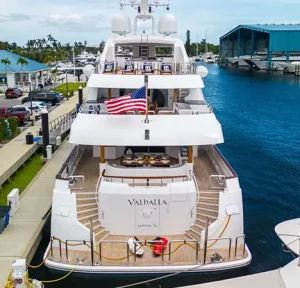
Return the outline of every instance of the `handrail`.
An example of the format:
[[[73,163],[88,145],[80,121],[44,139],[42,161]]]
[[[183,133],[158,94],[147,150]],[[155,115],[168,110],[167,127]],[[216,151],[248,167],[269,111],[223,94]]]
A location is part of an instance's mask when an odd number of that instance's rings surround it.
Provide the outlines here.
[[[126,244],[126,257],[113,260],[120,260],[127,259],[127,263],[129,263],[129,257],[133,255],[134,256],[134,260],[136,263],[137,255],[136,253],[137,249],[136,244],[138,243],[142,246],[149,246],[149,244],[153,244],[153,240],[139,240],[135,242],[134,248],[134,252],[130,253],[130,249],[128,241],[122,240],[101,240],[99,243],[99,254],[93,249],[93,245],[90,246],[86,244],[88,243],[92,244],[93,240],[92,232],[90,235],[90,241],[82,240],[69,240],[63,241],[60,239],[53,236],[50,239],[50,254],[53,259],[53,242],[58,240],[59,246],[60,261],[62,261],[62,244],[65,244],[65,250],[66,262],[69,262],[69,257],[68,246],[74,246],[87,245],[91,250],[91,255],[92,265],[94,265],[93,256],[94,258],[94,253],[98,254],[100,259],[100,266],[102,263],[102,258],[107,258],[102,255],[102,245],[106,243],[113,244]],[[207,250],[210,248],[204,245],[204,249],[200,248],[200,241],[185,239],[180,240],[173,240],[169,241],[168,246],[168,262],[170,265],[171,261],[171,255],[177,251],[180,246],[186,244],[195,249],[195,253],[196,263],[199,263],[199,251],[204,250],[204,256],[207,255]],[[231,245],[232,241],[231,237],[221,237],[217,238],[210,238],[206,241],[220,241],[225,240],[229,241],[228,254],[228,260],[230,260],[231,254]],[[246,255],[245,254],[245,233],[236,237],[235,246],[234,259],[238,258],[237,257],[237,249],[238,239],[243,238],[243,252],[242,256]],[[162,261],[162,265],[164,265],[164,249],[162,240],[154,241],[160,243],[162,246],[162,252],[161,257]],[[173,252],[172,249],[172,243],[182,243]],[[201,263],[204,265],[206,264],[206,256]],[[195,243],[197,247],[194,247],[188,243]],[[69,242],[75,242],[74,244],[70,244]],[[299,248],[300,246],[300,237],[299,242]],[[208,264],[215,264],[212,262]],[[215,248],[214,251],[218,251]],[[300,260],[299,263],[300,266]]]
[[[138,179],[142,180],[153,179],[171,179],[184,178],[188,178],[188,176],[187,175],[173,176],[115,176],[105,175],[106,170],[104,169],[102,173],[102,177],[110,178],[115,179]]]
[[[189,240],[183,239],[185,240],[171,240],[169,243],[169,265],[171,262],[171,255],[172,255],[171,251],[171,247],[172,243],[181,243],[185,244],[190,243],[196,243],[196,263],[199,263],[199,251],[200,243],[196,240]]]
[[[229,240],[229,248],[228,255],[228,259],[230,259],[231,251],[231,237],[221,237],[219,238],[211,238],[207,239],[207,243],[209,241],[216,241]]]
[[[197,197],[196,201],[194,205],[191,209],[191,218],[193,215],[193,211],[196,207],[200,199],[200,195],[198,194],[200,194],[200,190],[198,186],[197,180],[194,173],[192,173],[192,178],[195,184],[197,191]]]
[[[218,148],[217,146],[213,146],[215,150],[219,155],[222,159],[233,175],[233,176],[226,177],[226,179],[232,179],[238,177],[237,173],[235,171],[229,163],[221,152]]]
[[[236,258],[237,253],[237,249],[238,241],[240,238],[243,238],[243,257],[245,253],[245,244],[246,246],[245,240],[245,236],[246,238],[245,234],[243,234],[236,237],[235,245],[235,249],[234,256]]]
[[[96,185],[96,189],[95,198],[97,205],[102,212],[101,215],[102,213],[102,218],[104,218],[104,212],[105,212],[104,210],[99,203],[98,198],[98,194],[99,190],[98,192],[100,186],[101,180],[102,182],[102,177],[99,177],[99,178]]]
[[[56,179],[62,179],[67,180],[67,179],[62,177],[62,174],[67,167],[68,169],[68,165],[70,161],[76,152],[79,146],[74,146],[71,152],[64,163],[63,164],[61,168],[56,176]]]

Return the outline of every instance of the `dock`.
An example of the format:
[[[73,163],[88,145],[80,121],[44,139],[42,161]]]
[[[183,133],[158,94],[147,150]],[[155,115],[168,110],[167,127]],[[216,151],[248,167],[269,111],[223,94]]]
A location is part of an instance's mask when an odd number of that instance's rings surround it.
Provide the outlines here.
[[[242,288],[253,288],[258,287],[256,288],[264,287],[281,288],[280,281],[280,277],[279,270],[272,270],[272,271],[261,273],[246,276],[230,279],[219,281],[202,284],[195,285],[189,286],[184,286],[180,288]]]
[[[41,127],[41,119],[32,126],[27,129],[0,149],[0,157],[1,161],[0,174],[0,186],[10,178],[36,151],[38,148],[38,142],[31,145],[25,145],[25,138],[26,134],[30,132],[35,136],[37,136],[37,133]],[[66,100],[59,106],[49,113],[49,121],[56,119],[63,115],[70,113],[74,110],[78,101],[78,95],[76,92],[73,97],[68,100]]]
[[[11,266],[14,260],[20,258],[26,258],[30,261],[41,238],[40,233],[46,221],[45,215],[47,215],[51,206],[55,177],[67,157],[74,147],[65,140],[53,155],[52,159],[47,161],[39,172],[20,196],[20,207],[16,214],[10,218],[10,224],[0,236],[0,287],[4,286],[11,271]],[[29,131],[35,136],[41,125],[40,120],[33,126],[29,128],[17,137],[0,149],[1,169],[0,177],[6,177],[9,170],[13,171],[17,167],[22,165],[38,148],[37,143],[30,145],[26,145],[25,140],[25,136]],[[76,106],[79,98],[75,96],[67,100],[55,109],[49,115],[49,121],[71,112]]]

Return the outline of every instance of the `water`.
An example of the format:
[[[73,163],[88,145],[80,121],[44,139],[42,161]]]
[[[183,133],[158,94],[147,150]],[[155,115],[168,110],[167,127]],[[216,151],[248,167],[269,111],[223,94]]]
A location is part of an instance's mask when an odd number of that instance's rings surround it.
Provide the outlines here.
[[[215,275],[189,275],[189,277],[178,277],[135,287],[168,288],[189,285],[261,272],[281,267],[292,260],[292,256],[282,251],[280,241],[274,231],[274,227],[280,222],[300,216],[300,120],[300,81],[292,75],[285,76],[280,73],[252,72],[253,71],[226,68],[215,65],[208,66],[210,74],[205,80],[206,87],[204,91],[206,98],[214,109],[217,117],[223,128],[225,143],[218,146],[237,172],[239,176],[241,186],[243,190],[245,233],[247,237],[247,243],[252,253],[253,261],[248,267],[234,271],[219,273]],[[87,285],[91,287],[103,287],[108,288],[140,281],[140,279],[117,279],[83,280],[71,276],[67,279],[55,284],[49,284],[45,287],[82,287]],[[49,279],[58,277],[49,275],[48,270],[43,268],[31,272],[31,276],[38,279]],[[40,263],[47,244],[48,239],[44,239],[34,259],[34,263]]]

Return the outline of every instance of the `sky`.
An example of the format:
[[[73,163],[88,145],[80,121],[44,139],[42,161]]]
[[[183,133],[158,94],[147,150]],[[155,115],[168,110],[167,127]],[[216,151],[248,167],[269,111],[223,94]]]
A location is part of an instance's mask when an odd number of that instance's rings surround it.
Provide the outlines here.
[[[20,45],[25,45],[28,39],[46,38],[49,34],[62,43],[70,43],[87,41],[89,45],[93,46],[113,36],[111,32],[111,17],[119,11],[119,0],[0,0],[0,41],[16,42]],[[207,41],[218,45],[219,37],[240,24],[264,24],[299,23],[300,0],[208,0],[204,1],[198,0],[171,0],[170,13],[175,15],[178,21],[178,30],[177,37],[185,41],[186,31],[190,29],[192,42],[197,40],[201,41],[205,36],[207,30]],[[166,9],[153,7],[153,15],[158,19],[160,15],[166,13]],[[138,12],[132,8],[128,6],[124,11],[131,16]],[[138,31],[148,28],[147,24],[141,23]]]

